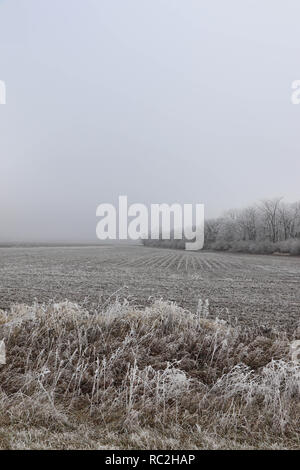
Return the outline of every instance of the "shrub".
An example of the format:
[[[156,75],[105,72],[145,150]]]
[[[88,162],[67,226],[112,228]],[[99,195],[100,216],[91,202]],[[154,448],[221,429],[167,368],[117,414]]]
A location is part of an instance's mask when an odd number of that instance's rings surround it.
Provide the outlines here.
[[[158,448],[167,449],[224,448],[296,448],[299,444],[297,435],[300,397],[299,364],[291,361],[286,334],[271,332],[265,337],[256,329],[247,329],[229,325],[223,321],[210,319],[208,302],[200,302],[196,314],[186,311],[171,303],[158,301],[141,311],[129,304],[116,302],[104,310],[92,314],[75,304],[68,302],[46,305],[16,306],[9,312],[0,312],[0,333],[6,344],[7,364],[0,367],[0,448]]]
[[[294,255],[300,255],[300,239],[294,238],[295,239],[291,239],[280,242],[277,243],[277,250],[282,253],[288,253]]]

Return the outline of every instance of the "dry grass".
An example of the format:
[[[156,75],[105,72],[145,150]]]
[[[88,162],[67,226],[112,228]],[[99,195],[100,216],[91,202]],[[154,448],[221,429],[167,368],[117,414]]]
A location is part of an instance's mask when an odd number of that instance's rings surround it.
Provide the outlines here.
[[[231,326],[220,320],[211,321],[207,318],[209,305],[200,302],[197,313],[193,314],[170,303],[157,301],[152,306],[139,311],[128,303],[114,303],[104,311],[91,313],[70,302],[28,306],[16,305],[8,312],[0,311],[0,338],[6,342],[6,364],[0,366],[0,449],[97,449],[101,448],[168,449],[299,448],[300,384],[300,362],[290,360],[290,341],[284,333],[266,332],[262,333],[256,329]]]

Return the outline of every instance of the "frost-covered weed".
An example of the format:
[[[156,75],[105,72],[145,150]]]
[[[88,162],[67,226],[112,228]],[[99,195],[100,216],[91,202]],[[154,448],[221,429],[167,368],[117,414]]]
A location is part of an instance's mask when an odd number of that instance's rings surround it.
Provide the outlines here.
[[[13,306],[10,312],[0,312],[0,338],[6,346],[6,364],[0,365],[0,448],[98,448],[102,446],[138,448],[295,448],[299,443],[299,420],[300,390],[299,363],[291,358],[290,343],[285,335],[272,332],[263,337],[258,331],[230,325],[223,321],[209,319],[209,302],[200,302],[196,314],[184,310],[172,303],[157,301],[143,310],[135,308],[127,302],[110,304],[104,311],[90,313],[76,304],[67,302],[28,306]]]

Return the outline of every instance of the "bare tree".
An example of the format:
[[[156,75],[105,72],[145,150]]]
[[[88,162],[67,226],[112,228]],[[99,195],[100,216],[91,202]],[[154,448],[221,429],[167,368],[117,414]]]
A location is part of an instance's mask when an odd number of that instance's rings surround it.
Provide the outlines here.
[[[242,240],[246,240],[255,241],[257,236],[257,212],[255,208],[256,207],[249,207],[240,211],[237,218],[237,222],[239,225],[242,232]]]
[[[283,198],[275,198],[273,199],[261,201],[261,205],[259,207],[262,213],[264,219],[266,231],[271,242],[275,243],[278,241],[279,229],[279,213],[280,203]]]

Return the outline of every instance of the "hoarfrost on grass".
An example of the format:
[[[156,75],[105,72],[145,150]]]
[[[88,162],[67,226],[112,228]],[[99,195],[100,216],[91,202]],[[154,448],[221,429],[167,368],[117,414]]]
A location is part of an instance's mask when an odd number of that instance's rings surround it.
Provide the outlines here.
[[[299,444],[299,430],[300,378],[299,363],[291,356],[293,349],[287,335],[272,331],[264,336],[254,328],[245,328],[209,318],[209,302],[199,302],[198,310],[194,313],[185,310],[173,303],[159,300],[144,309],[136,308],[127,301],[114,303],[101,310],[90,313],[78,305],[70,302],[13,306],[10,312],[0,312],[0,334],[6,346],[7,362],[0,367],[0,448],[96,448],[108,446],[122,448],[228,448],[297,448]]]

